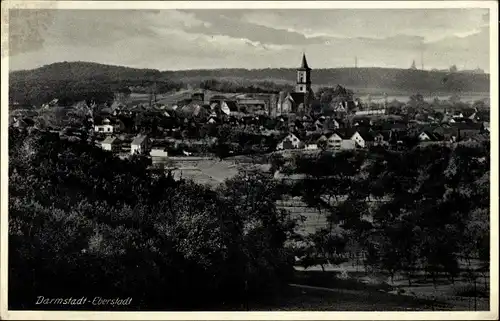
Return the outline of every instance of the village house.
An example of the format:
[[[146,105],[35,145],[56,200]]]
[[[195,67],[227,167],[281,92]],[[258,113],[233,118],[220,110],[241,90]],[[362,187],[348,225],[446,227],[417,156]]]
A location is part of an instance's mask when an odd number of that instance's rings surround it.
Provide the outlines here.
[[[120,146],[120,141],[117,137],[111,136],[107,136],[101,143],[101,149],[113,152],[119,151],[118,150]]]
[[[276,148],[278,150],[295,149],[299,149],[304,148],[305,145],[303,141],[297,137],[297,135],[290,133],[279,143],[278,144]]]
[[[478,110],[475,114],[474,120],[480,122],[489,122],[490,118],[490,115],[489,110]]]
[[[327,139],[325,135],[316,133],[315,133],[308,135],[305,144],[305,149],[308,150],[316,150],[326,148],[327,144]]]
[[[146,152],[147,152],[149,145],[148,141],[148,137],[145,135],[137,135],[133,140],[131,143],[130,153],[133,155],[136,154],[140,154]]]
[[[419,141],[422,142],[438,141],[439,140],[434,133],[428,130],[423,130],[418,136]]]
[[[379,109],[375,110],[375,109],[373,110],[367,110],[357,111],[355,112],[355,116],[359,116],[376,115],[384,115],[386,114],[386,110],[384,109]]]
[[[432,132],[436,137],[440,138],[444,141],[449,142],[456,142],[458,139],[458,130],[455,128],[450,127],[452,126],[438,126],[432,130]]]
[[[239,111],[240,110],[244,110],[248,113],[266,113],[268,112],[268,108],[266,108],[268,104],[267,100],[262,99],[244,98],[242,99],[238,99],[237,103]]]
[[[385,147],[389,146],[391,138],[392,132],[390,131],[380,131],[376,133],[375,132],[373,144],[375,146],[380,146]]]
[[[113,124],[109,118],[105,118],[100,125],[95,125],[94,127],[94,131],[98,133],[102,133],[111,134],[116,132],[119,131],[120,127],[119,123],[113,122]]]
[[[355,132],[354,134],[350,131],[337,131],[333,133],[328,137],[326,145],[328,149],[339,150],[349,150],[354,149],[358,146],[356,146],[356,141],[352,138],[355,137]]]
[[[332,131],[340,128],[341,126],[338,120],[335,119],[330,117],[321,116],[313,122],[313,129],[316,131],[321,131],[323,132],[328,131]]]
[[[362,135],[359,131],[356,131],[350,138],[350,140],[353,140],[356,144],[357,147],[359,147],[363,148],[368,147],[369,142],[373,142],[373,137],[368,131],[364,131]]]
[[[464,114],[460,111],[455,111],[452,116],[452,118],[456,119],[459,118],[464,118]]]
[[[479,123],[454,123],[456,124],[452,124],[452,128],[454,128],[459,131],[458,132],[458,140],[464,140],[468,138],[479,134],[482,132],[483,124]]]
[[[25,128],[32,127],[35,125],[35,121],[29,118],[13,117],[12,120],[11,126],[17,128]]]
[[[162,146],[155,146],[154,148],[153,146],[150,152],[151,159],[153,164],[160,163],[164,163],[168,161],[168,152],[166,147]]]
[[[341,149],[343,138],[337,133],[333,133],[327,140],[327,148],[336,150]]]
[[[203,92],[196,92],[195,94],[194,92],[191,96],[192,101],[196,101],[200,103],[203,103],[205,99],[205,96]]]

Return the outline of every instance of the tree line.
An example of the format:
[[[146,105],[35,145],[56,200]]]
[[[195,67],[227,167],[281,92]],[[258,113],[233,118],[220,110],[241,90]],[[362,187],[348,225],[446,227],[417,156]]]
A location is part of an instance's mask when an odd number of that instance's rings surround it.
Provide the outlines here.
[[[300,196],[309,206],[317,208],[326,215],[329,225],[307,238],[307,245],[302,250],[305,265],[338,261],[338,254],[345,254],[351,251],[364,252],[362,263],[368,271],[380,271],[392,278],[396,276],[405,277],[410,285],[417,275],[423,275],[435,284],[437,279],[444,276],[452,282],[464,273],[475,279],[480,275],[485,275],[489,269],[489,176],[490,172],[489,143],[461,143],[453,146],[443,145],[417,146],[405,151],[391,151],[377,148],[365,153],[354,152],[324,153],[318,158],[297,157],[289,164],[278,156],[272,161],[275,169],[286,168],[292,172],[305,174],[307,178],[288,187],[290,194]],[[473,260],[481,261],[479,266],[473,267]]]
[[[198,87],[202,89],[222,92],[231,93],[278,93],[281,91],[293,91],[293,86],[289,84],[277,84],[273,82],[269,81],[263,81],[241,80],[243,79],[235,80],[228,80],[208,79],[202,81]]]
[[[108,296],[133,297],[132,304],[126,309],[179,310],[242,308],[241,304],[275,293],[288,281],[293,270],[293,256],[284,243],[293,236],[296,223],[287,212],[277,209],[274,203],[280,196],[266,175],[258,173],[241,174],[215,190],[186,181],[175,181],[161,170],[147,170],[149,163],[139,156],[128,161],[122,160],[83,142],[68,142],[48,133],[35,131],[29,132],[10,129],[9,137],[9,309],[35,309],[36,296],[42,293],[46,296]]]

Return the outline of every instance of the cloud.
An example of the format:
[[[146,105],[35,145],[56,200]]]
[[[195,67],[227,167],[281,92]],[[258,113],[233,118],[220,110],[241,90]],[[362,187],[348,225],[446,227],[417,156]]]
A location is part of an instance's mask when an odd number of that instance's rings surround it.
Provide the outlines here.
[[[460,66],[462,62],[489,70],[489,27],[485,27],[489,12],[482,10],[449,9],[445,10],[108,10],[25,10],[11,13],[10,29],[11,59],[11,69],[32,68],[53,62],[78,60],[130,66],[160,69],[294,67],[299,65],[302,52],[306,50],[311,68],[345,67],[354,65],[354,56],[358,57],[358,66],[374,66],[408,68],[413,60],[419,61],[422,50],[426,67],[446,68],[453,64]]]
[[[249,11],[243,15],[242,20],[246,22],[277,29],[300,33],[308,37],[313,37],[319,35],[350,38],[358,37],[382,38],[395,36],[399,34],[418,36],[425,38],[425,40],[441,38],[460,32],[464,32],[478,28],[485,25],[484,15],[489,13],[487,9],[362,9],[356,10],[350,9],[316,10],[257,10]]]
[[[309,38],[300,33],[292,31],[278,29],[247,22],[241,20],[241,11],[231,10],[227,10],[220,12],[214,12],[210,11],[193,11],[191,12],[204,21],[209,21],[209,26],[195,26],[189,30],[193,32],[202,32],[209,35],[225,35],[237,38],[244,38],[266,44],[272,44],[285,45],[289,44],[296,45],[304,45],[324,42],[326,39],[323,37],[313,37]]]
[[[156,36],[154,30],[163,29],[177,29],[190,28],[209,24],[195,18],[194,14],[173,10],[33,10],[11,10],[10,17],[10,29],[11,56],[27,51],[40,49],[45,44],[49,46],[60,46],[64,45],[75,46],[86,45],[90,47],[100,47],[129,38],[136,37],[152,38]]]

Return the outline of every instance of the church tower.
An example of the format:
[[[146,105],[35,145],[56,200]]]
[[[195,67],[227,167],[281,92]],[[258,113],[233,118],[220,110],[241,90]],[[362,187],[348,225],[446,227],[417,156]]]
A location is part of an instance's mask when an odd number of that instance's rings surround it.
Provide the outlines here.
[[[301,66],[297,70],[297,82],[295,90],[296,93],[302,93],[306,94],[310,92],[311,90],[311,68],[308,66],[305,54],[304,52],[302,59],[302,63]]]

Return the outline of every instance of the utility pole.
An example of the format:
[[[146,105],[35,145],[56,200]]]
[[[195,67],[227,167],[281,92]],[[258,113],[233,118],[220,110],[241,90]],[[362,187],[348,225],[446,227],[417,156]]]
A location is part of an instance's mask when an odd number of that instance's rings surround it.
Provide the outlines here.
[[[423,54],[423,50],[421,50],[421,69],[424,70],[424,65]]]

